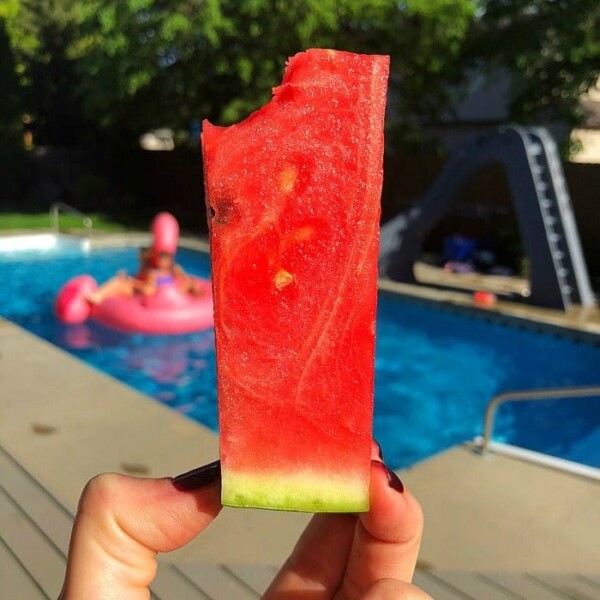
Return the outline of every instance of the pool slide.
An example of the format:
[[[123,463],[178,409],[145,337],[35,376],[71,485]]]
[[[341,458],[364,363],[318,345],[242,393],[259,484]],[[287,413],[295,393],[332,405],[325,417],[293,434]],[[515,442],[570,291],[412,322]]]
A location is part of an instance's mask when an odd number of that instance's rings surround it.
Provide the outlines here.
[[[595,302],[560,159],[555,142],[545,129],[506,125],[491,133],[480,136],[460,147],[447,162],[441,174],[429,190],[415,206],[395,217],[382,226],[379,265],[381,275],[401,282],[415,282],[413,267],[420,254],[423,241],[428,231],[447,213],[449,205],[462,193],[466,186],[480,170],[493,163],[504,164],[510,188],[525,250],[530,262],[530,280],[531,292],[527,302],[537,305],[566,311],[572,305],[593,306]]]

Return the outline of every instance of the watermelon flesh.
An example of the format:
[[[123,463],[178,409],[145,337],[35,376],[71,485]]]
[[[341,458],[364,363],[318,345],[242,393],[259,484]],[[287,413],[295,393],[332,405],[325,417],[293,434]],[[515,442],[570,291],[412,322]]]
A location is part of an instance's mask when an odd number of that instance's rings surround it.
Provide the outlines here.
[[[316,512],[355,512],[367,510],[372,423],[377,266],[383,150],[383,129],[389,65],[389,57],[328,50],[308,50],[289,59],[281,85],[273,90],[273,100],[238,124],[222,128],[203,122],[202,142],[206,196],[208,205],[214,299],[223,504],[227,505]]]

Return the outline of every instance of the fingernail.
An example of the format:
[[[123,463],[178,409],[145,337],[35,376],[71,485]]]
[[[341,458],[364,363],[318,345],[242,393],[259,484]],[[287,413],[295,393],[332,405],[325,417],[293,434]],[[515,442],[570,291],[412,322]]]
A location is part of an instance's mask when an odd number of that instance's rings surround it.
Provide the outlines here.
[[[378,451],[378,455],[379,457],[382,461],[384,460],[382,450],[380,444],[376,441],[378,440],[373,439]]]
[[[377,461],[371,461],[376,464],[383,469],[387,477],[389,486],[396,491],[400,493],[404,493],[404,486],[402,482],[396,474],[386,465]]]
[[[215,483],[221,477],[221,468],[220,461],[218,460],[208,464],[179,475],[173,478],[172,482],[175,488],[180,491],[190,491],[197,490]]]
[[[386,464],[385,467],[389,485],[395,490],[400,493],[404,493],[404,486],[402,482],[395,472],[390,469]]]

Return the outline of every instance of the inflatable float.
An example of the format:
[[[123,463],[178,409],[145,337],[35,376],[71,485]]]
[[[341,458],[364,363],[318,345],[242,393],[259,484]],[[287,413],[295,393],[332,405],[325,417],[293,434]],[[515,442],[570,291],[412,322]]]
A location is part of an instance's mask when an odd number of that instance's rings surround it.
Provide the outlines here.
[[[94,305],[86,299],[99,287],[92,275],[80,275],[68,281],[60,290],[54,305],[56,315],[61,322],[69,324],[81,324],[90,318],[107,327],[129,333],[158,334],[181,334],[204,330],[213,325],[213,309],[211,283],[207,280],[191,277],[196,293],[192,294],[181,290],[176,280],[169,284],[158,287],[155,293],[149,296],[140,294],[111,296]],[[174,254],[177,248],[179,229],[176,219],[168,213],[161,213],[155,217],[152,225],[153,241],[152,251],[155,256],[162,252]]]

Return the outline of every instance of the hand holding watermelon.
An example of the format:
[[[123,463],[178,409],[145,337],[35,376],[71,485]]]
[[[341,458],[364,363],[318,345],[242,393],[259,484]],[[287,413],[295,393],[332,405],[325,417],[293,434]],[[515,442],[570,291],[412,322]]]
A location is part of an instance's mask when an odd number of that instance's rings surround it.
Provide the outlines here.
[[[220,463],[213,463],[173,479],[141,479],[113,474],[98,476],[87,485],[80,501],[71,540],[67,569],[61,600],[90,598],[142,600],[148,598],[150,585],[156,573],[158,552],[166,552],[182,547],[208,526],[220,511]],[[422,514],[419,505],[398,479],[377,457],[371,462],[370,511],[359,515],[337,514],[319,514],[313,517],[288,560],[264,595],[266,600],[309,597],[313,600],[371,600],[402,597],[406,600],[427,600],[429,596],[409,583],[414,571],[422,532]]]

